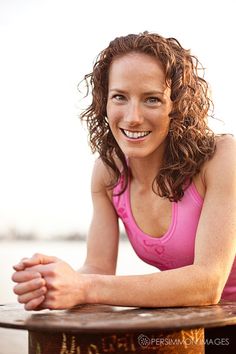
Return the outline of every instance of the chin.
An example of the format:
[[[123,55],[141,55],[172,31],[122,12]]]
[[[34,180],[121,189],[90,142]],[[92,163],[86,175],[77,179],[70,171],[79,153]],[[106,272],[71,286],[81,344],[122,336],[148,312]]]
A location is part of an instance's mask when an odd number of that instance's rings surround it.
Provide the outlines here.
[[[150,155],[148,154],[143,151],[124,151],[123,149],[123,152],[127,159],[128,158],[144,158]]]

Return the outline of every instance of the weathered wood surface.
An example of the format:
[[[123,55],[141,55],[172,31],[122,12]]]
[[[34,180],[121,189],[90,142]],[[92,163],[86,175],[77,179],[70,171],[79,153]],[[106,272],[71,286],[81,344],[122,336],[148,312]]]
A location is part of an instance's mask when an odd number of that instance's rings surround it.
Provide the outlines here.
[[[204,327],[202,328],[217,327],[236,324],[236,302],[227,302],[212,306],[192,307],[166,308],[157,308],[153,309],[147,308],[129,308],[99,305],[87,305],[75,307],[69,310],[44,310],[39,312],[33,311],[28,312],[23,309],[23,306],[15,304],[4,305],[0,306],[0,327],[24,329],[35,331],[52,332],[100,333],[103,332],[129,332],[161,330],[178,330]]]
[[[173,354],[204,354],[204,329],[195,329],[193,330],[169,331],[162,332],[122,333],[81,334],[61,333],[39,332],[29,332],[29,354],[107,354],[109,353],[114,354],[124,353],[129,354],[133,353],[152,354]]]

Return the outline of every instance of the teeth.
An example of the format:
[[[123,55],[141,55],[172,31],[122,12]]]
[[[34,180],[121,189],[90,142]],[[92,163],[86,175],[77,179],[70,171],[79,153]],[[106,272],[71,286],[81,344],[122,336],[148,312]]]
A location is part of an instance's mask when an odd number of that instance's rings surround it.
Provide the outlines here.
[[[123,131],[127,137],[134,139],[136,139],[146,136],[151,132],[147,131],[137,132],[132,132],[127,130],[123,130]]]

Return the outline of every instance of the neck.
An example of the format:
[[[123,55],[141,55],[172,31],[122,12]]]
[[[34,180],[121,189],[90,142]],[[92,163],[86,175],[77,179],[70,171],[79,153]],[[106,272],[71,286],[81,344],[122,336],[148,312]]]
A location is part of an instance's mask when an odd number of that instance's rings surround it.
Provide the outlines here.
[[[156,177],[161,166],[161,159],[157,159],[157,156],[152,157],[152,156],[148,157],[135,159],[137,158],[130,158],[129,161],[129,166],[131,170],[132,180],[136,183],[143,189],[148,189],[152,188],[152,184],[155,178]]]

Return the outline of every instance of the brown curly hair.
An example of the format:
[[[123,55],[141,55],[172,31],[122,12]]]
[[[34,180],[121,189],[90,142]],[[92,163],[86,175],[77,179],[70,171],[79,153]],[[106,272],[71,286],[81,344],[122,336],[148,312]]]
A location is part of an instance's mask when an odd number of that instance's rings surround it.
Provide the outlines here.
[[[191,183],[193,176],[197,174],[205,161],[211,158],[215,150],[215,136],[207,124],[207,118],[213,105],[209,97],[208,83],[199,74],[199,70],[205,71],[196,57],[190,54],[189,50],[184,49],[175,38],[166,38],[154,33],[144,32],[140,34],[130,34],[126,36],[115,38],[98,56],[91,73],[84,76],[88,94],[91,87],[92,103],[81,115],[82,121],[86,121],[89,132],[90,145],[93,152],[98,152],[104,163],[111,168],[114,175],[111,183],[107,187],[112,188],[117,184],[121,174],[116,162],[117,156],[123,167],[122,172],[125,177],[125,183],[122,192],[126,189],[130,172],[124,155],[113,136],[108,123],[106,110],[108,90],[108,78],[110,65],[117,58],[132,52],[146,54],[156,58],[162,64],[167,85],[171,88],[171,99],[173,103],[173,107],[170,113],[170,127],[161,168],[153,182],[153,188],[161,197],[165,197],[172,201],[180,201],[187,186]]]

